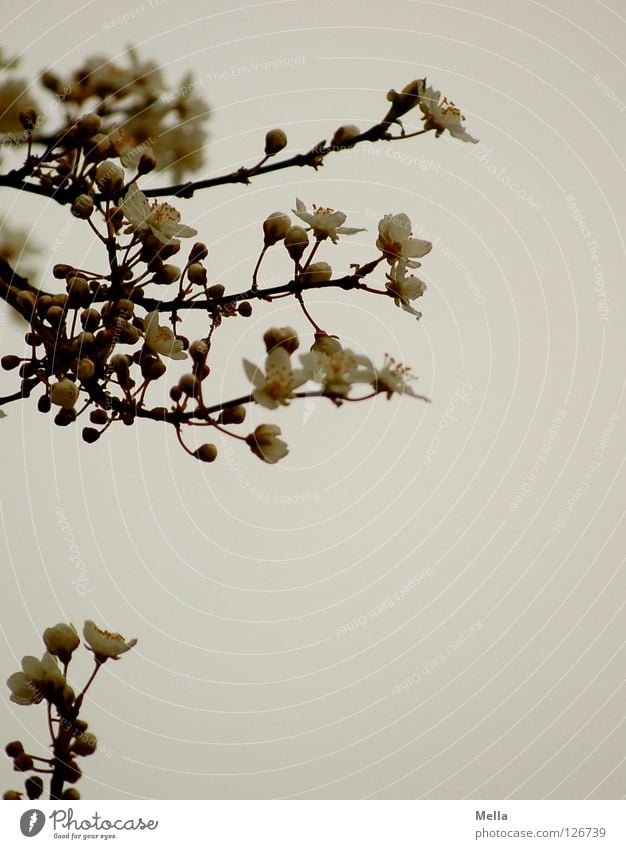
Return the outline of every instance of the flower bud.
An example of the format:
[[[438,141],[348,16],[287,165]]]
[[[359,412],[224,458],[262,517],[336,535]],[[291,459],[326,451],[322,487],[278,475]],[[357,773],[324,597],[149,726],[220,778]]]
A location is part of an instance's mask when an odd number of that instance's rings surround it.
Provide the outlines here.
[[[124,184],[124,179],[125,175],[123,169],[111,160],[107,160],[97,165],[95,176],[96,183],[101,192],[107,197],[112,198],[119,194]]]
[[[157,165],[157,161],[152,153],[144,152],[140,158],[137,167],[137,171],[139,175],[144,175],[149,173],[155,169]]]
[[[14,770],[17,771],[25,772],[33,769],[34,765],[32,757],[23,752],[14,758]]]
[[[195,456],[202,461],[212,463],[217,457],[218,452],[217,448],[214,444],[206,443],[197,448],[194,453]]]
[[[73,423],[76,419],[76,412],[74,408],[61,408],[54,418],[54,423],[58,426],[64,427],[69,425]]]
[[[180,268],[172,264],[165,264],[156,272],[152,281],[156,284],[164,285],[168,285],[175,282],[180,278],[181,274]]]
[[[355,125],[343,125],[336,130],[331,141],[331,147],[343,146],[349,143],[351,140],[360,135],[360,129]]]
[[[71,624],[60,623],[55,626],[46,629],[43,634],[43,640],[49,653],[58,657],[63,664],[69,663],[72,653],[80,645],[80,640],[75,629]]]
[[[89,756],[95,752],[97,745],[97,739],[95,735],[90,732],[82,733],[75,739],[71,745],[71,749],[74,754],[82,756]]]
[[[51,408],[51,403],[49,398],[47,394],[43,394],[38,400],[37,405],[38,411],[45,414],[49,412]]]
[[[68,378],[64,378],[50,387],[50,401],[55,405],[67,409],[72,409],[78,398],[79,394],[79,390],[76,384]]]
[[[386,122],[393,122],[419,104],[421,94],[423,93],[426,81],[422,79],[412,81],[404,87],[400,93],[392,89],[387,94],[387,99],[392,104],[387,114],[383,120]]]
[[[284,237],[284,244],[291,258],[296,262],[300,260],[309,243],[309,239],[307,234],[303,227],[295,225],[290,228]]]
[[[13,790],[9,790],[4,792],[3,796],[3,800],[19,800],[22,798],[22,794],[17,791]]]
[[[108,422],[108,415],[105,410],[101,409],[94,409],[90,414],[90,421],[94,424],[103,425]]]
[[[207,284],[207,269],[199,263],[195,262],[190,264],[187,269],[187,275],[191,284],[203,286]]]
[[[56,264],[53,268],[53,276],[57,279],[65,279],[69,273],[75,273],[75,269],[71,266],[67,264]]]
[[[207,289],[207,297],[220,299],[219,298],[223,297],[225,291],[225,287],[221,284],[214,284]]]
[[[5,752],[9,758],[14,758],[24,752],[23,744],[19,741],[12,741],[5,746]]]
[[[287,137],[284,131],[280,129],[274,129],[267,132],[265,139],[265,155],[272,156],[278,153],[287,146]]]
[[[245,406],[241,405],[226,408],[222,411],[219,417],[219,421],[224,424],[241,424],[245,420],[247,412]]]
[[[203,365],[206,361],[209,352],[209,348],[205,341],[197,340],[192,343],[189,348],[189,354],[196,365]]]
[[[74,216],[81,219],[88,219],[91,215],[93,213],[94,205],[93,199],[87,194],[81,194],[73,200],[71,207],[71,211]]]
[[[294,353],[299,346],[299,340],[296,331],[290,327],[284,327],[278,328],[274,327],[269,329],[265,333],[263,337],[267,353],[269,353],[278,346],[283,347],[290,354]]]
[[[27,797],[32,800],[37,799],[43,794],[43,779],[39,776],[31,776],[25,782],[25,788]]]
[[[315,341],[310,350],[314,352],[322,353],[330,356],[343,351],[340,341],[335,337],[318,331],[315,335]]]
[[[97,133],[101,129],[102,119],[98,114],[92,112],[84,115],[79,119],[76,126],[79,133],[80,134],[85,137],[90,137]]]
[[[76,372],[79,381],[85,381],[89,380],[95,375],[95,365],[93,361],[87,357],[83,357],[79,360]]]
[[[278,211],[273,213],[263,222],[264,238],[264,242],[265,246],[271,246],[284,239],[291,226],[291,220],[289,216],[284,213]]]
[[[247,301],[243,301],[238,304],[237,310],[238,314],[243,317],[247,317],[251,316],[253,309],[251,303]]]
[[[150,380],[157,380],[165,374],[167,368],[164,362],[158,358],[152,359],[144,359],[141,366],[142,376]]]
[[[178,402],[181,398],[183,393],[179,386],[175,385],[175,386],[171,387],[169,394],[171,399],[175,402]]]
[[[53,306],[55,305],[49,307],[49,308],[46,312],[45,318],[51,326],[57,327],[62,322],[64,315],[64,310],[59,306]]]
[[[80,792],[75,788],[69,788],[63,791],[62,800],[70,800],[74,801],[82,799],[81,798]]]
[[[16,355],[6,355],[1,358],[0,363],[3,369],[9,371],[14,369],[18,367],[22,361],[21,358]]]
[[[29,318],[32,316],[37,300],[36,296],[34,293],[26,291],[21,291],[17,293],[16,302],[17,307],[23,316]]]
[[[193,397],[197,397],[201,387],[199,382],[195,375],[187,373],[183,375],[178,382],[178,385],[182,392],[187,395]]]
[[[299,276],[302,283],[313,284],[325,282],[331,279],[332,275],[332,268],[327,262],[319,262],[313,263]]]
[[[189,263],[196,263],[200,262],[205,259],[208,255],[208,249],[206,245],[197,241],[193,246],[189,254]]]

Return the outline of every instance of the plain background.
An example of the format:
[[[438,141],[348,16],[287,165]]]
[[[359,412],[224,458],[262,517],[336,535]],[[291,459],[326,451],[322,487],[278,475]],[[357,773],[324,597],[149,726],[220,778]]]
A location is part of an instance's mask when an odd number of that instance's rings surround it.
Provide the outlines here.
[[[2,558],[5,576],[0,604],[3,678],[18,668],[22,654],[40,654],[42,629],[59,621],[94,621],[140,640],[132,652],[101,670],[83,712],[101,743],[80,785],[87,798],[620,798],[625,793],[624,696],[623,264],[625,79],[623,6],[600,2],[404,2],[169,2],[14,3],[14,18],[4,20],[0,40],[31,75],[46,67],[68,72],[91,55],[119,56],[129,43],[161,65],[173,88],[190,69],[212,110],[206,174],[227,172],[258,159],[267,128],[283,126],[293,152],[308,148],[346,121],[365,127],[383,117],[386,91],[423,75],[461,106],[480,147],[433,135],[329,157],[321,171],[289,171],[201,194],[177,207],[210,247],[209,278],[235,292],[246,287],[258,252],[263,217],[293,207],[296,199],[344,210],[363,232],[319,253],[338,273],[374,257],[377,220],[388,211],[409,213],[416,235],[435,242],[419,273],[428,282],[420,323],[380,298],[330,292],[310,296],[310,306],[324,325],[380,364],[385,351],[412,366],[431,405],[404,398],[334,408],[321,400],[250,418],[280,424],[291,450],[275,468],[262,464],[237,442],[225,443],[212,467],[195,462],[180,450],[172,432],[152,422],[115,430],[93,447],[80,442],[80,428],[59,429],[27,403],[10,407],[2,426]],[[53,289],[50,267],[58,261],[103,265],[104,259],[85,226],[52,203],[3,190],[2,213],[50,249],[41,256],[39,283]],[[227,325],[218,337],[210,386],[216,400],[248,391],[240,360],[262,360],[262,332],[272,324],[293,324],[310,344],[306,322],[289,300]],[[3,741],[20,737],[36,753],[47,745],[44,710],[9,704],[1,701]],[[275,284],[290,274],[280,250],[270,256],[262,281]],[[2,352],[22,350],[21,334],[2,312]],[[73,665],[77,685],[89,674],[86,651]],[[2,788],[15,786],[7,758]]]

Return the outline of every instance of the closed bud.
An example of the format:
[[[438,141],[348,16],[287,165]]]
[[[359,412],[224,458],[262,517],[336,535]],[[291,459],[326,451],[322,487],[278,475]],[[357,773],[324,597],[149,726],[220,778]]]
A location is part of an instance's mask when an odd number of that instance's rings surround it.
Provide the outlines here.
[[[37,405],[39,412],[44,413],[48,413],[51,408],[51,403],[49,398],[47,394],[41,396],[38,400]]]
[[[93,112],[86,114],[79,119],[76,126],[77,126],[78,133],[84,137],[90,137],[97,133],[101,129],[102,119],[98,114]]]
[[[86,357],[80,358],[76,372],[79,380],[84,381],[90,380],[95,375],[95,365],[93,361]]]
[[[175,282],[180,278],[181,272],[180,268],[172,264],[165,264],[156,272],[152,282],[162,285],[168,285]]]
[[[183,375],[178,382],[178,385],[182,392],[187,395],[196,398],[200,391],[200,383],[195,375],[187,373]]]
[[[218,299],[224,296],[225,288],[222,284],[214,284],[207,289],[207,294],[209,298],[214,298]]]
[[[189,263],[196,263],[200,262],[205,259],[208,255],[208,248],[204,243],[196,242],[192,247],[189,256]]]
[[[22,798],[22,794],[20,792],[13,790],[9,790],[4,792],[3,796],[3,800],[19,800]]]
[[[164,362],[157,358],[154,359],[144,360],[143,359],[141,368],[143,377],[147,378],[149,380],[157,380],[165,374],[167,368]]]
[[[50,399],[52,403],[65,409],[72,409],[79,395],[79,390],[76,384],[68,378],[64,378],[50,387]]]
[[[207,269],[199,263],[191,263],[187,269],[187,275],[191,284],[204,286],[207,282]]]
[[[331,279],[332,275],[332,268],[327,262],[319,262],[313,263],[299,276],[302,283],[315,284],[325,282]]]
[[[43,794],[43,779],[39,776],[31,776],[25,782],[25,789],[27,797],[32,800],[37,799]]]
[[[32,331],[25,334],[25,341],[28,346],[36,347],[42,344],[42,340],[40,336],[36,333]]]
[[[284,242],[286,248],[291,258],[296,262],[300,260],[309,243],[309,239],[307,233],[302,227],[296,225],[291,227],[285,235]]]
[[[284,239],[291,226],[291,218],[286,214],[279,211],[273,213],[263,222],[264,242],[265,246],[271,246]]]
[[[17,294],[16,301],[17,307],[23,316],[29,318],[33,314],[37,301],[36,295],[33,292],[21,291]]]
[[[124,221],[124,217],[123,212],[120,208],[116,206],[112,206],[108,211],[105,217],[107,222],[109,222],[115,232],[119,232],[122,226]]]
[[[100,431],[94,428],[89,427],[85,427],[82,431],[82,437],[85,442],[89,444],[95,443],[100,437]]]
[[[19,741],[12,741],[5,746],[5,751],[8,757],[14,758],[24,752],[23,744]]]
[[[241,424],[245,420],[247,412],[245,406],[241,405],[226,408],[222,411],[219,418],[220,422],[224,424]]]
[[[174,385],[176,386],[171,387],[169,394],[171,399],[175,402],[178,402],[182,397],[182,391],[178,385]]]
[[[50,306],[46,312],[45,318],[51,326],[58,327],[62,321],[65,314],[63,308],[59,306]]]
[[[74,216],[81,219],[87,219],[92,215],[94,208],[94,203],[92,198],[86,194],[81,194],[72,202],[71,211]]]
[[[153,154],[147,152],[143,152],[140,158],[137,167],[137,171],[139,175],[144,175],[149,173],[155,169],[157,165],[157,161]]]
[[[63,793],[61,798],[64,800],[69,800],[74,801],[82,799],[80,793],[76,788],[67,788]]]
[[[85,733],[81,733],[72,743],[71,748],[74,754],[82,756],[89,756],[95,752],[97,745],[97,739],[95,735],[89,732]]]
[[[275,155],[285,148],[287,144],[287,137],[284,131],[280,129],[274,129],[266,132],[265,143],[265,154],[269,156]]]
[[[265,332],[263,338],[266,348],[267,354],[277,347],[282,347],[290,354],[294,353],[299,346],[299,340],[296,331],[290,327],[284,327],[278,328],[274,327]]]
[[[218,453],[217,448],[214,444],[206,443],[197,448],[194,453],[195,457],[204,462],[212,463],[216,458]]]
[[[252,306],[250,302],[244,301],[245,302],[240,302],[237,308],[238,313],[243,317],[247,317],[251,316],[253,311]]]
[[[426,84],[425,80],[420,79],[412,81],[404,87],[400,93],[392,89],[387,94],[387,99],[392,104],[388,112],[383,120],[386,122],[391,122],[395,121],[400,117],[418,105]]]
[[[331,146],[334,147],[343,146],[349,143],[351,140],[360,135],[360,129],[355,125],[343,125],[336,130],[331,141]]]
[[[123,169],[111,160],[107,160],[97,165],[95,176],[96,183],[102,194],[109,198],[112,198],[119,194],[124,184],[125,175]]]
[[[95,409],[90,414],[90,421],[94,424],[103,425],[108,422],[108,415],[105,410],[101,409]]]
[[[209,352],[209,348],[206,342],[199,340],[192,342],[189,348],[189,354],[196,365],[203,365],[206,361]]]
[[[76,272],[72,266],[65,264],[56,264],[53,268],[53,276],[57,279],[65,279],[68,274]]]
[[[33,769],[34,765],[32,757],[23,752],[14,758],[14,770],[17,771],[25,772]]]
[[[19,366],[22,361],[21,358],[16,355],[6,355],[1,358],[0,363],[3,369],[8,371],[13,370]]]
[[[71,624],[60,623],[55,626],[46,629],[43,634],[43,640],[49,653],[59,658],[63,664],[69,663],[72,653],[80,645],[80,640],[75,629]]]
[[[76,413],[75,409],[71,408],[62,408],[57,413],[54,418],[54,423],[58,426],[64,427],[69,425],[73,423],[76,419]]]
[[[315,335],[315,341],[310,350],[312,351],[329,355],[329,356],[343,351],[340,341],[335,337],[318,331]]]

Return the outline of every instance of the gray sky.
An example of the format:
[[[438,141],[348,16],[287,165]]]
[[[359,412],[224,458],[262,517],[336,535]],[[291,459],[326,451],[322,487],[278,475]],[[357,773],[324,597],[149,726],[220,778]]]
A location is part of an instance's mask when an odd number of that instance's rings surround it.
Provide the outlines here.
[[[2,558],[9,573],[0,604],[5,678],[18,667],[21,655],[41,652],[40,634],[48,624],[91,618],[140,641],[133,651],[101,672],[83,712],[102,746],[85,764],[84,795],[91,798],[415,798],[617,798],[624,788],[623,685],[624,653],[623,484],[623,258],[624,21],[615,2],[389,2],[378,4],[291,1],[251,4],[111,0],[108,4],[34,3],[4,24],[0,43],[22,54],[25,73],[49,66],[66,72],[94,53],[116,56],[130,43],[161,64],[173,87],[191,69],[212,109],[207,174],[229,171],[258,156],[266,129],[282,125],[295,152],[331,135],[338,123],[373,124],[385,111],[385,92],[424,75],[462,108],[477,147],[430,135],[393,146],[368,146],[328,159],[322,171],[290,171],[203,193],[177,206],[210,248],[209,277],[234,292],[247,286],[260,244],[260,223],[270,211],[291,209],[296,199],[345,210],[350,225],[368,229],[319,255],[340,273],[373,257],[378,217],[391,211],[410,214],[416,235],[435,243],[419,272],[428,284],[419,324],[382,299],[323,292],[309,298],[320,321],[380,364],[385,351],[412,366],[431,405],[405,398],[334,408],[322,399],[252,419],[279,423],[291,450],[285,462],[267,467],[233,441],[212,466],[195,463],[180,450],[172,433],[154,423],[113,430],[94,447],[82,444],[79,429],[58,429],[25,402],[3,420]],[[273,323],[308,331],[296,304],[283,300],[223,329],[209,385],[219,399],[248,391],[240,360],[262,361],[262,332]],[[1,210],[54,250],[42,260],[42,282],[53,262],[103,262],[84,225],[42,199],[14,197],[4,189]],[[46,746],[45,711],[17,707],[4,698],[0,712],[3,737]],[[3,352],[19,348],[19,336],[4,312],[0,329]],[[267,280],[285,279],[291,269],[279,251],[267,264]],[[89,670],[85,658],[75,664],[79,684]],[[7,758],[2,787],[14,786]]]

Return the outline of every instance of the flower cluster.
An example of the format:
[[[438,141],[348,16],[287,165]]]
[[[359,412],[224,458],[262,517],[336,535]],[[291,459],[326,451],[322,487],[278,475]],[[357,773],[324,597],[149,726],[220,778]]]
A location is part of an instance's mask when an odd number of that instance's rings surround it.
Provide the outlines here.
[[[84,623],[83,637],[86,648],[94,654],[95,668],[79,695],[69,683],[68,670],[73,654],[80,644],[80,637],[72,624],[60,623],[43,631],[43,640],[46,650],[40,660],[33,656],[26,656],[22,659],[21,670],[12,674],[7,680],[11,702],[25,706],[46,702],[52,752],[52,757],[41,757],[26,753],[20,740],[11,742],[4,749],[13,762],[15,771],[22,773],[41,773],[29,776],[25,781],[25,795],[30,799],[39,798],[43,792],[42,774],[51,774],[50,799],[76,799],[81,797],[74,788],[63,789],[65,783],[75,784],[83,774],[76,758],[90,755],[96,750],[97,740],[93,733],[87,732],[88,724],[78,716],[87,691],[102,665],[109,659],[116,660],[136,644],[136,639],[126,640],[119,634],[101,629],[89,620]],[[21,799],[23,794],[19,791],[10,790],[4,793],[4,799]]]

